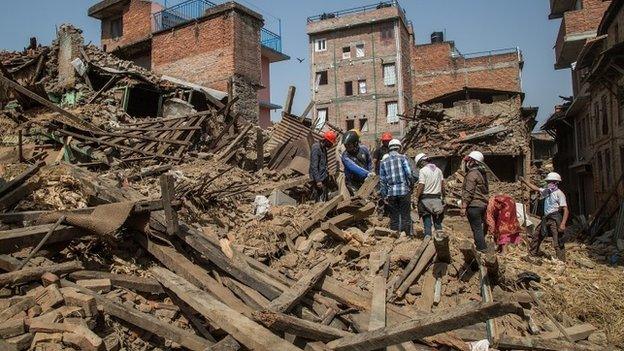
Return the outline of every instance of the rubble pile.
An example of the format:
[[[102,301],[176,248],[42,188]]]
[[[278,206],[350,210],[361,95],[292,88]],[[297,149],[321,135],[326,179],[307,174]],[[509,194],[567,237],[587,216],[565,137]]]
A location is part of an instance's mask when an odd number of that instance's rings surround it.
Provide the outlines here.
[[[617,254],[609,244],[588,248],[574,245],[571,263],[563,268],[556,260],[527,261],[524,246],[513,247],[504,254],[476,252],[464,219],[451,216],[433,237],[423,238],[420,223],[415,237],[392,231],[377,205],[377,177],[369,177],[357,193],[351,196],[341,185],[326,203],[311,203],[307,172],[311,142],[321,138],[310,119],[285,112],[282,121],[269,131],[260,131],[244,117],[230,111],[239,97],[224,95],[219,99],[207,89],[170,80],[80,43],[80,30],[63,25],[57,41],[49,48],[33,46],[20,53],[0,53],[0,114],[4,128],[0,146],[0,345],[3,350],[239,350],[471,350],[471,343],[489,340],[492,349],[599,350],[624,345],[621,327],[621,268],[604,264]],[[598,315],[578,305],[578,296],[612,304]],[[420,121],[420,129],[445,124],[432,118]],[[334,150],[330,150],[330,168],[338,169]],[[475,131],[493,122],[483,120],[470,127]],[[437,129],[441,138],[461,130]],[[421,144],[419,133],[411,131],[407,138]],[[613,294],[606,298],[597,295],[605,290]],[[460,172],[452,179],[460,187]],[[597,279],[598,272],[614,279]]]

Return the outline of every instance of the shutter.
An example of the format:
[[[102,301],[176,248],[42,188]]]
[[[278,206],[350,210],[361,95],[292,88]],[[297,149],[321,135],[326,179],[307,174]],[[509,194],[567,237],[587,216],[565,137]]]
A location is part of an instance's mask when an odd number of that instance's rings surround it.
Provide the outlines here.
[[[388,86],[397,84],[396,83],[396,79],[395,66],[394,64],[388,64],[383,66],[384,70],[383,69],[384,85]]]
[[[327,109],[320,109],[318,110],[317,111],[317,117],[315,129],[320,130],[324,125],[326,121],[327,115]]]
[[[395,102],[390,102],[392,103],[387,103],[387,123],[396,123],[400,120],[399,119],[397,115],[398,111],[397,112],[398,104]]]

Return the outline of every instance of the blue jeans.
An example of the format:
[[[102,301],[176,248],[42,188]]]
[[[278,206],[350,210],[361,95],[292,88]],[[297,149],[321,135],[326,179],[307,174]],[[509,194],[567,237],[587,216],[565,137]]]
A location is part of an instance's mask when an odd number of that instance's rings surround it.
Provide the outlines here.
[[[441,230],[442,228],[442,222],[444,217],[444,213],[436,216],[432,216],[434,215],[427,213],[429,214],[426,214],[422,215],[423,224],[424,228],[424,235],[425,237],[433,235],[432,234],[432,226],[434,226],[436,230]]]
[[[390,196],[386,199],[388,199],[388,206],[387,206],[390,217],[390,229],[404,232],[408,235],[412,235],[411,207],[411,203],[410,194],[401,196]]]

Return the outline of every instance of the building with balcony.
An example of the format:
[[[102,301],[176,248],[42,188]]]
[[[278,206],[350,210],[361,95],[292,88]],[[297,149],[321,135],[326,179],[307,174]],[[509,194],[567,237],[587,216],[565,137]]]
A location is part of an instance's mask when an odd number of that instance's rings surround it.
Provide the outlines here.
[[[609,5],[610,1],[598,0],[550,0],[550,4],[551,12],[548,19],[556,19],[561,18],[561,23],[555,45],[555,69],[561,69],[570,68],[571,64],[575,61],[587,40],[596,37],[596,30],[605,11]]]
[[[162,75],[225,92],[230,84],[234,95],[241,97],[232,109],[249,120],[256,121],[263,128],[271,126],[270,111],[281,107],[270,102],[270,64],[289,59],[282,51],[280,29],[275,32],[263,27],[264,21],[262,15],[235,2],[216,3],[206,0],[188,0],[167,8],[152,0],[102,0],[88,9],[88,15],[101,20],[101,44],[103,49]]]

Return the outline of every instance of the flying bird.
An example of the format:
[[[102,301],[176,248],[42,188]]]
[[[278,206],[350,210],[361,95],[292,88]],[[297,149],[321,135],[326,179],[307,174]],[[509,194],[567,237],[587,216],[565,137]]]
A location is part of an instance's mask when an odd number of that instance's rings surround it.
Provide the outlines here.
[[[295,58],[300,62],[298,63],[301,63],[306,59],[298,58],[299,57]]]

